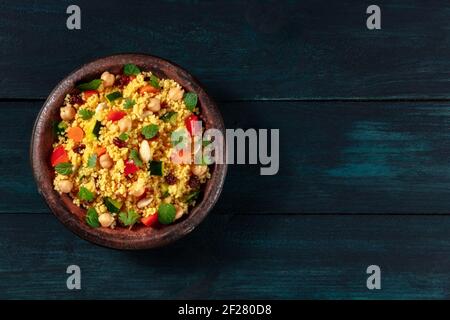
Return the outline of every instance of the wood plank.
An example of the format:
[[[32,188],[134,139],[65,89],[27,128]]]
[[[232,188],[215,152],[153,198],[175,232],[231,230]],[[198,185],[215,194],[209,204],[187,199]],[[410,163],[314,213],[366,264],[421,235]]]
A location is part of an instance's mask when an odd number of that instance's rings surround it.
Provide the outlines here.
[[[12,214],[0,216],[0,298],[64,299],[83,298],[169,299],[196,298],[206,299],[215,298],[233,299],[266,298],[290,299],[299,298],[352,298],[369,299],[392,298],[396,299],[449,298],[450,278],[448,271],[450,264],[450,216],[268,216],[212,215],[184,240],[162,249],[140,252],[122,252],[98,247],[82,240],[65,230],[54,217],[46,215]],[[81,291],[66,290],[66,269],[71,263],[81,267]],[[381,267],[381,290],[368,291],[366,287],[366,268],[373,263]]]
[[[66,28],[66,3],[54,0],[45,0],[34,3],[22,1],[1,1],[0,43],[2,79],[0,89],[0,98],[45,98],[56,83],[75,68],[95,58],[121,52],[143,52],[165,57],[188,69],[205,84],[214,97],[221,100],[266,99],[396,98],[449,98],[450,52],[446,44],[450,34],[448,23],[449,2],[443,0],[430,2],[417,0],[377,1],[382,10],[382,30],[372,31],[366,28],[366,10],[368,3],[359,1],[335,2],[320,0],[272,2],[242,1],[213,2],[205,1],[154,1],[150,4],[134,0],[127,1],[111,0],[107,4],[85,0],[76,1],[82,10],[82,30],[70,31]]]
[[[240,213],[401,213],[448,213],[450,206],[450,107],[445,103],[391,103],[343,102],[339,103],[315,102],[238,102],[220,104],[227,128],[280,128],[280,170],[276,176],[260,176],[260,165],[230,165],[223,193],[215,211],[219,213],[235,212]],[[0,193],[2,197],[0,212],[49,212],[36,191],[28,163],[28,151],[32,125],[42,102],[2,102],[0,109],[9,111],[3,113],[0,122]]]

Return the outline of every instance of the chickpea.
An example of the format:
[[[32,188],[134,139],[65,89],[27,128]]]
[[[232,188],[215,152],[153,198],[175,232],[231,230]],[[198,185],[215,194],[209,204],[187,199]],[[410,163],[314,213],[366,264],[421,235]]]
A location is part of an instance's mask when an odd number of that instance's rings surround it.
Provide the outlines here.
[[[113,165],[113,161],[109,155],[105,153],[99,158],[99,163],[102,168],[108,169],[112,167]]]
[[[69,180],[60,180],[58,186],[59,188],[62,193],[67,193],[71,192],[71,191],[73,187],[73,183]]]
[[[168,93],[168,98],[171,100],[177,101],[182,99],[184,94],[184,90],[178,87],[174,87],[170,89]]]
[[[176,220],[182,217],[184,213],[184,210],[180,207],[176,207],[176,211],[175,220]]]
[[[132,120],[128,118],[123,118],[118,121],[118,123],[119,129],[121,133],[126,132],[130,130],[131,130],[132,126]]]
[[[113,85],[115,81],[115,76],[107,71],[104,71],[101,76],[101,80],[103,80],[103,86],[106,87],[104,88],[113,86]]]
[[[199,176],[203,176],[207,171],[207,166],[205,165],[194,165],[191,170],[194,175]]]
[[[147,109],[153,112],[156,112],[160,110],[161,108],[160,104],[160,100],[157,98],[151,98],[150,97],[149,102],[147,106]]]
[[[135,197],[139,197],[143,195],[145,191],[145,188],[143,184],[138,181],[139,182],[135,182],[131,187],[129,191],[129,194]]]
[[[62,120],[69,121],[75,118],[76,111],[73,107],[69,106],[67,106],[65,107],[60,108],[60,116]]]
[[[113,216],[109,213],[102,213],[98,218],[99,221],[102,227],[109,227],[114,221],[114,220]]]

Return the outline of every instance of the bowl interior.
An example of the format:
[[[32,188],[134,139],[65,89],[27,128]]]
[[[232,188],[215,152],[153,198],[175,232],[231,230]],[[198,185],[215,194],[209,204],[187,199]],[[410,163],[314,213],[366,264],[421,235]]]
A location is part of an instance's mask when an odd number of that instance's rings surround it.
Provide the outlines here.
[[[51,93],[37,117],[32,135],[30,155],[32,167],[39,193],[44,197],[49,207],[62,223],[79,236],[85,239],[100,245],[120,249],[145,249],[165,245],[185,235],[191,231],[201,222],[217,201],[223,186],[226,173],[226,164],[215,164],[211,166],[211,177],[204,188],[202,197],[186,216],[173,224],[157,229],[140,226],[134,226],[132,230],[125,228],[117,228],[113,230],[108,228],[91,228],[84,222],[85,210],[76,206],[68,195],[59,195],[53,188],[54,171],[49,164],[54,141],[53,128],[53,122],[60,121],[59,108],[63,103],[65,95],[71,92],[80,81],[88,81],[98,77],[103,72],[107,70],[116,74],[121,72],[123,65],[129,63],[135,64],[145,71],[151,71],[159,77],[170,78],[176,81],[188,91],[197,92],[204,129],[215,128],[224,133],[224,127],[223,120],[215,103],[206,93],[199,83],[187,72],[181,68],[165,60],[153,56],[137,54],[125,54],[103,58],[84,65],[60,82]]]

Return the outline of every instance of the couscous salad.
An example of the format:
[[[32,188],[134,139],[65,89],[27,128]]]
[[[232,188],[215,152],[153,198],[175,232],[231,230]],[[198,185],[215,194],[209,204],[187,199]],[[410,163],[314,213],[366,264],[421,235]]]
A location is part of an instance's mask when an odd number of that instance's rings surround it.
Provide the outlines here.
[[[175,163],[171,158],[173,143],[171,136],[174,131],[181,129],[187,130],[191,135],[194,122],[200,121],[197,95],[192,92],[186,92],[176,81],[169,79],[161,79],[150,72],[141,71],[136,65],[126,64],[121,74],[115,74],[105,71],[100,78],[78,85],[76,92],[68,94],[60,110],[61,121],[54,124],[57,139],[53,146],[50,162],[55,171],[54,188],[57,192],[68,194],[76,205],[86,209],[86,223],[93,228],[103,227],[108,228],[126,227],[131,228],[138,223],[152,228],[162,224],[170,224],[185,215],[195,203],[202,186],[210,177],[208,166],[204,164]]]

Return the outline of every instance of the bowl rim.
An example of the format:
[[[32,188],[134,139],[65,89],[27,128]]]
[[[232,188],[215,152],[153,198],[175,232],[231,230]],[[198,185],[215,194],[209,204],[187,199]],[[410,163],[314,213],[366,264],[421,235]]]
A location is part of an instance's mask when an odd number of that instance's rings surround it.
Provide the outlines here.
[[[157,56],[141,53],[122,53],[98,58],[82,65],[63,78],[52,90],[37,115],[33,128],[30,143],[30,161],[34,179],[39,193],[44,199],[47,205],[60,222],[79,237],[101,246],[115,249],[132,250],[138,250],[154,248],[164,246],[177,240],[188,234],[198,226],[215,205],[222,191],[227,171],[226,161],[222,164],[213,164],[213,171],[202,200],[193,207],[185,218],[178,222],[155,231],[148,232],[142,236],[132,235],[136,231],[124,232],[119,236],[114,237],[114,232],[98,231],[105,228],[90,228],[67,207],[72,200],[65,199],[53,189],[53,181],[48,181],[49,177],[41,172],[44,165],[48,166],[49,155],[40,155],[38,150],[43,138],[43,133],[48,130],[49,112],[55,108],[59,108],[60,104],[55,102],[63,97],[74,88],[74,84],[90,76],[87,75],[100,66],[107,66],[102,70],[125,65],[124,61],[138,65],[148,64],[153,66],[152,71],[166,73],[161,67],[168,68],[176,73],[177,77],[176,81],[185,88],[190,87],[198,94],[202,115],[207,115],[214,120],[214,128],[219,130],[225,135],[225,126],[220,112],[215,102],[206,92],[203,86],[188,71],[176,64],[166,59]],[[224,143],[224,156],[226,148]],[[52,188],[48,187],[50,182]]]

